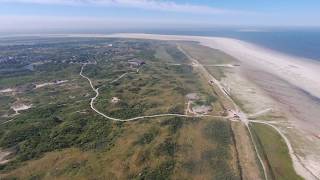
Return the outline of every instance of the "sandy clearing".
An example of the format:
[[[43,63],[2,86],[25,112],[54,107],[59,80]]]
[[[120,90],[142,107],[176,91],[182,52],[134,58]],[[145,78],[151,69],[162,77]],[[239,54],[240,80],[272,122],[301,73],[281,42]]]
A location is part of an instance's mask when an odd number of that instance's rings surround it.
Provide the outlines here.
[[[13,90],[15,89],[8,88],[6,89],[4,89],[0,90],[0,93],[7,93],[15,91]]]
[[[62,84],[66,82],[68,82],[68,80],[58,80],[60,81],[46,83],[38,84],[37,83],[35,89],[36,87],[36,89],[51,85],[57,85]]]
[[[15,112],[17,114],[19,114],[19,111],[26,110],[32,107],[32,104],[28,105],[22,104],[16,104],[11,107]]]
[[[1,150],[0,148],[0,165],[3,164],[7,163],[8,162],[10,161],[7,159],[6,160],[7,156],[8,156],[12,153],[9,151]]]

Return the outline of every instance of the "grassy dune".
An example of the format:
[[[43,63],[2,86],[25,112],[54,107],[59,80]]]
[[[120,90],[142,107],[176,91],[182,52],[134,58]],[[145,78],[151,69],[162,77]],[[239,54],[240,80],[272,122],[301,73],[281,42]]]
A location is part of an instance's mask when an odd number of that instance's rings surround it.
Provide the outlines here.
[[[182,47],[201,63],[208,71],[208,72],[218,80],[222,80],[220,79],[226,76],[225,75],[224,72],[227,71],[227,68],[221,67],[213,67],[207,66],[205,65],[234,64],[240,63],[237,60],[230,56],[218,50],[214,50],[214,49],[196,44],[188,44],[184,43]]]
[[[260,152],[263,156],[265,163],[268,168],[269,172],[269,176],[273,179],[290,180],[296,180],[303,179],[297,175],[293,167],[291,159],[286,144],[280,135],[272,128],[266,125],[254,124],[251,126],[256,137],[256,141],[257,141],[259,146]]]
[[[240,179],[238,170],[235,165],[236,161],[232,150],[233,146],[232,138],[230,136],[230,123],[220,120],[204,119],[200,121],[189,119],[173,118],[175,119],[160,119],[152,121],[129,123],[123,124],[123,131],[109,150],[94,150],[86,151],[75,148],[70,148],[59,151],[47,153],[40,159],[26,162],[22,167],[6,173],[4,177],[11,178],[21,178],[62,179],[151,179]]]
[[[0,126],[0,148],[13,148],[13,159],[8,163],[0,166],[0,178],[39,179],[196,179],[200,178],[209,179],[240,179],[234,140],[229,122],[217,119],[183,118],[157,118],[125,123],[113,122],[101,117],[90,109],[89,100],[94,95],[87,81],[79,77],[80,65],[76,64],[61,65],[57,67],[55,63],[39,65],[39,68],[27,75],[10,75],[0,80],[4,88],[15,86],[27,86],[34,82],[45,82],[60,79],[68,79],[67,83],[57,86],[49,86],[37,89],[31,89],[18,94],[10,94],[10,97],[23,99],[33,104],[33,108],[23,112],[8,123]],[[220,114],[222,110],[220,103],[216,96],[205,80],[197,74],[189,64],[188,59],[177,49],[175,45],[152,41],[118,40],[112,40],[115,49],[106,48],[107,40],[96,44],[91,40],[89,44],[85,43],[66,45],[66,52],[54,46],[54,51],[64,57],[72,56],[69,51],[83,54],[84,62],[94,59],[98,65],[88,65],[84,72],[93,81],[95,86],[100,88],[100,95],[96,103],[96,107],[105,113],[115,117],[126,118],[148,114],[175,113],[184,113],[186,100],[185,95],[191,92],[199,93],[204,97],[213,96],[214,101],[210,102],[214,106],[212,114]],[[135,57],[145,61],[146,65],[141,68],[139,73],[132,73],[112,85],[107,85],[110,81],[129,71],[133,71],[128,65],[127,60]],[[115,95],[122,100],[117,104],[111,104],[110,100]],[[5,112],[9,106],[1,106],[0,112]],[[10,104],[10,98],[1,97]],[[173,63],[181,63],[181,66],[172,66]],[[48,72],[48,77],[43,76],[43,72]]]

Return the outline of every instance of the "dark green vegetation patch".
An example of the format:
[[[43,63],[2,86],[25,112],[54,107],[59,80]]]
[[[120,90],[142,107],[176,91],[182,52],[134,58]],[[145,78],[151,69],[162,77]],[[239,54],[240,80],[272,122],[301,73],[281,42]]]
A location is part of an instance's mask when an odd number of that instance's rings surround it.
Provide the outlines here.
[[[98,177],[118,177],[134,179],[175,179],[176,173],[184,170],[188,173],[200,170],[196,165],[204,164],[212,171],[211,178],[220,179],[237,179],[236,171],[231,168],[232,159],[231,154],[231,148],[233,144],[230,133],[230,124],[224,121],[211,119],[198,129],[189,128],[201,124],[201,118],[166,117],[130,122],[117,122],[111,121],[99,115],[90,108],[90,99],[96,95],[89,85],[88,81],[79,75],[83,63],[90,63],[85,66],[83,73],[92,80],[94,88],[99,88],[100,95],[93,104],[100,111],[112,117],[124,119],[140,116],[168,113],[175,114],[184,114],[187,100],[186,95],[194,92],[204,95],[205,99],[197,104],[214,104],[217,100],[213,92],[208,90],[198,74],[189,63],[188,59],[175,45],[162,42],[133,40],[72,38],[66,39],[53,38],[48,40],[40,39],[35,43],[20,45],[16,44],[0,47],[0,57],[15,57],[10,72],[0,71],[5,76],[0,76],[0,89],[16,87],[17,92],[0,96],[1,104],[0,111],[1,123],[8,122],[0,125],[0,147],[13,149],[13,159],[8,163],[1,166],[1,173],[15,172],[27,166],[37,166],[37,162],[53,163],[51,169],[41,170],[41,166],[29,175],[20,175],[35,179],[40,179],[48,176],[56,178],[61,177],[84,177],[93,179],[94,175],[88,173],[96,172]],[[190,137],[187,131],[194,131],[193,137],[200,141],[204,139],[209,148],[199,151],[198,160],[186,160],[180,158],[191,153],[193,144],[184,143],[180,142]],[[14,117],[1,117],[9,111],[13,103],[33,104],[31,108]],[[135,66],[129,64],[129,60],[143,61],[144,65]],[[56,162],[63,162],[68,161],[60,168],[54,167]],[[36,84],[51,83],[37,89]],[[66,81],[60,84],[54,84],[61,79]],[[114,96],[120,100],[116,102],[111,101]],[[8,68],[4,64],[0,69]],[[19,177],[18,173],[11,177]],[[31,41],[27,40],[22,43]]]

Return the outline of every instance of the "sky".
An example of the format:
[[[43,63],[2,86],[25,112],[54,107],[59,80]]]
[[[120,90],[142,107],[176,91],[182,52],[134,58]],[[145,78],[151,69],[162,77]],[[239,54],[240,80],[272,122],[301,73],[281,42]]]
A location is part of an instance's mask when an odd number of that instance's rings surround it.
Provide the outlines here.
[[[0,32],[24,32],[26,33],[75,31],[84,32],[109,30],[114,31],[121,30],[126,31],[141,29],[175,29],[227,27],[320,27],[320,0],[0,0]]]

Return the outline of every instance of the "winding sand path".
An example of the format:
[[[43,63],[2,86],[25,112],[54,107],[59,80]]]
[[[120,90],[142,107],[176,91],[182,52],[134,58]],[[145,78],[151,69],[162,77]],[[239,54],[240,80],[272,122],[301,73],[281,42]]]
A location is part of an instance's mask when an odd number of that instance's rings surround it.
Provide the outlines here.
[[[97,98],[98,98],[99,94],[99,88],[94,88],[94,86],[90,78],[89,78],[83,74],[83,71],[84,67],[88,64],[83,64],[82,68],[81,66],[80,76],[88,80],[89,83],[92,89],[96,94],[92,99],[91,97],[90,105],[91,109],[100,115],[108,119],[113,121],[124,122],[134,121],[137,120],[149,118],[163,117],[167,117],[171,116],[176,117],[198,118],[203,117],[208,117],[217,118],[228,119],[228,117],[221,116],[203,115],[192,116],[181,114],[169,114],[171,113],[166,114],[162,114],[150,115],[142,116],[126,119],[122,119],[111,117],[103,113],[97,109],[95,108],[94,103]],[[129,73],[125,73],[116,79],[110,82],[113,83],[119,80]]]
[[[253,143],[255,152],[258,158],[263,169],[264,179],[268,180],[268,177],[265,165],[258,151],[257,145],[253,139],[252,133],[249,126],[249,121],[246,114],[242,111],[241,111],[240,107],[236,104],[225,90],[218,80],[217,80],[205,69],[203,65],[198,62],[198,60],[192,57],[179,46],[178,45],[178,49],[186,55],[192,62],[195,68],[199,68],[203,74],[204,74],[208,81],[212,82],[216,86],[217,86],[226,98],[233,104],[234,108],[234,112],[237,112],[237,116],[238,114],[240,121],[244,123],[249,132],[252,143]],[[210,117],[227,119],[232,120],[232,116],[228,116],[226,117],[222,116],[200,115],[192,116],[181,114],[160,114],[145,116],[141,116],[128,119],[122,119],[111,117],[103,113],[95,108],[94,105],[95,100],[98,98],[99,94],[99,88],[94,88],[94,86],[90,78],[89,78],[83,74],[84,67],[88,64],[83,64],[82,68],[81,66],[80,76],[88,80],[90,85],[92,89],[96,94],[95,97],[91,98],[90,105],[91,109],[100,115],[110,120],[121,122],[126,122],[138,120],[147,118],[166,117],[170,116],[179,117],[185,117],[189,118],[200,117]],[[124,77],[128,73],[125,73],[118,78],[110,82],[112,82],[112,83],[117,81]]]
[[[254,65],[257,68],[276,75],[281,78],[320,99],[320,79],[318,78],[320,75],[320,63],[309,59],[307,60],[290,56],[260,47],[253,45],[253,44],[238,40],[229,38],[214,37],[192,36],[167,35],[147,34],[133,34],[128,33],[124,34],[98,35],[94,37],[113,37],[122,38],[145,39],[172,41],[188,41],[199,42],[200,44],[211,48],[220,50],[228,54],[245,63]],[[311,170],[312,165],[305,162],[300,165],[294,161],[294,166],[297,173],[303,177],[310,179],[319,179],[318,175],[315,177],[310,175],[310,171],[312,171],[314,175],[317,171],[316,169]],[[240,113],[241,118],[245,124],[248,124],[245,114]],[[313,126],[317,126],[316,122],[313,122]],[[301,166],[306,168],[299,169]],[[81,35],[74,35],[79,36],[84,37]],[[90,35],[84,35],[85,36],[92,36]],[[312,154],[317,154],[316,152]]]

